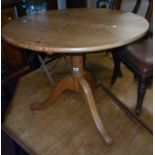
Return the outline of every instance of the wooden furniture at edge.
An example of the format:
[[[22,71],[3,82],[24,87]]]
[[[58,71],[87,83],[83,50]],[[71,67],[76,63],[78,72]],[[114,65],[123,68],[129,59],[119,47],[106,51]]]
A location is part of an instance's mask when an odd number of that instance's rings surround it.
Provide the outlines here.
[[[22,74],[30,69],[30,68],[26,53],[22,52],[21,51],[21,50],[16,47],[12,46],[7,43],[2,39],[2,49],[1,47],[2,54],[1,52],[2,58],[2,72],[4,69],[4,73],[6,70],[6,74],[4,74],[4,79],[13,78],[15,78],[22,75]],[[2,10],[1,19],[2,17],[2,28],[7,24],[13,20],[17,18],[18,14],[16,7],[17,6],[13,6],[9,8],[7,8]]]
[[[117,78],[117,77],[121,77],[122,75],[120,66],[121,62],[124,64],[134,73],[135,77],[137,77],[138,81],[137,96],[137,104],[135,109],[136,113],[136,114],[140,114],[142,109],[142,105],[146,90],[149,81],[153,76],[153,43],[152,36],[148,35],[141,39],[135,43],[128,45],[128,46],[116,49],[112,52],[113,56],[114,64],[114,69],[111,83],[114,84]],[[149,4],[147,9],[145,18],[150,22],[152,16],[153,10],[153,0],[148,0],[148,2]],[[120,9],[121,4],[122,0],[114,0],[113,3],[113,8],[116,9]],[[133,10],[134,13],[138,13],[137,12],[142,1],[143,0],[137,0],[136,3],[136,4]]]
[[[57,85],[54,90],[46,101],[42,103],[34,104],[31,106],[31,110],[42,110],[47,108],[52,105],[59,96],[67,89],[77,92],[81,93],[84,97],[87,102],[89,107],[95,124],[99,132],[107,144],[111,143],[112,141],[103,124],[102,123],[96,106],[91,88],[94,90],[98,87],[98,85],[89,72],[85,70],[84,63],[84,59],[83,57],[84,53],[89,53],[102,50],[105,50],[118,47],[132,42],[144,36],[148,29],[149,25],[147,21],[143,18],[139,16],[115,10],[113,11],[109,10],[97,9],[71,9],[67,10],[55,11],[51,11],[41,14],[36,14],[32,16],[23,17],[11,23],[4,27],[2,34],[3,38],[9,43],[19,47],[36,51],[43,51],[48,54],[59,53],[68,53],[72,61],[72,73],[67,77],[61,80]],[[19,36],[25,36],[24,40],[19,37],[17,37],[15,31],[18,30]],[[133,19],[139,22],[132,23]],[[38,25],[34,32],[34,28],[36,24]],[[117,29],[111,25],[117,25]],[[108,30],[108,33],[104,30]],[[50,27],[53,26],[53,29]]]

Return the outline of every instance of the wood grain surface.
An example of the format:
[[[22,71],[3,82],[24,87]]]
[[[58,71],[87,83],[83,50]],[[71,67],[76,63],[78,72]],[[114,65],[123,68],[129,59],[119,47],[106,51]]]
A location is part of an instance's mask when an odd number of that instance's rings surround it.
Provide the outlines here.
[[[6,118],[3,126],[9,135],[25,149],[31,154],[44,155],[153,155],[152,145],[153,143],[152,135],[145,129],[131,120],[100,88],[94,94],[97,107],[101,115],[102,120],[105,124],[109,133],[113,139],[112,145],[108,146],[106,145],[94,125],[88,106],[79,94],[67,91],[59,97],[56,104],[54,104],[49,108],[43,111],[33,112],[29,110],[30,105],[34,103],[44,101],[48,96],[48,95],[54,87],[48,80],[45,74],[39,69],[20,79]],[[136,104],[137,84],[132,75],[125,66],[122,66],[122,71],[125,76],[118,80],[116,84],[112,86],[110,83],[110,78],[112,75],[113,67],[112,62],[112,58],[103,54],[95,54],[88,54],[86,67],[101,81],[133,112]],[[153,109],[153,90],[151,88],[147,90],[143,105],[143,111],[140,117],[151,129],[153,126]],[[68,75],[70,71],[64,60],[62,59],[54,71],[53,77],[56,83]],[[51,63],[47,65],[49,69],[53,68]]]
[[[79,55],[70,56],[69,58],[71,59],[72,63],[72,73],[68,76],[61,80],[52,91],[47,99],[43,102],[38,103],[36,104],[32,104],[30,109],[34,111],[43,110],[48,108],[54,104],[59,98],[66,90],[68,90],[82,94],[85,100],[89,107],[95,124],[99,132],[103,138],[106,144],[110,144],[112,143],[112,139],[106,130],[103,124],[102,123],[100,115],[96,106],[95,101],[93,96],[93,92],[97,90],[92,87],[98,85],[95,79],[93,79],[93,78],[89,72],[85,70],[83,54],[79,54]]]
[[[20,18],[20,19],[12,22],[3,28],[2,34],[3,38],[9,43],[22,48],[29,49],[36,51],[42,51],[46,52],[50,54],[55,52],[58,53],[67,53],[90,52],[102,50],[109,49],[125,45],[134,41],[142,37],[148,30],[149,24],[143,17],[136,15],[132,13],[113,10],[103,9],[80,9],[71,9],[55,11],[50,11]]]

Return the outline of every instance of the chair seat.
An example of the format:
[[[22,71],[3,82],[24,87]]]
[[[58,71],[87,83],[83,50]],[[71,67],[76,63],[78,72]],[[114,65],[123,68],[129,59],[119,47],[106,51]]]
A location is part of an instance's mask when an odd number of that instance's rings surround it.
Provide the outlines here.
[[[141,75],[145,77],[152,76],[153,72],[153,42],[152,38],[144,38],[135,43],[131,43],[133,44],[127,46],[124,48],[120,49],[120,51],[116,53],[119,58],[131,69],[135,72],[136,72]]]
[[[153,34],[148,32],[146,36],[136,42],[126,46],[118,48],[113,50],[112,53],[114,64],[114,69],[111,81],[111,85],[115,83],[117,78],[122,76],[121,68],[120,64],[122,63],[127,67],[134,73],[134,77],[136,77],[138,81],[137,96],[137,104],[135,110],[137,115],[141,113],[143,101],[148,84],[148,83],[153,76],[153,40],[152,38]],[[146,0],[148,4],[146,8],[145,18],[151,23],[152,22],[153,10],[153,0]],[[143,1],[144,0],[135,0],[134,6],[132,12],[134,13],[138,13],[139,9],[141,8]],[[112,8],[120,10],[123,0],[113,0],[112,4]]]

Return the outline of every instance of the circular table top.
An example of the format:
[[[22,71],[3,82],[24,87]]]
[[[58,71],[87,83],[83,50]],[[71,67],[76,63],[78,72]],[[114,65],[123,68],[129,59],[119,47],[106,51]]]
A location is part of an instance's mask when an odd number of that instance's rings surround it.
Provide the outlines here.
[[[23,17],[11,22],[10,24],[6,25],[2,31],[2,37],[9,43],[22,48],[45,52],[50,54],[53,53],[69,53],[92,52],[102,50],[110,49],[125,45],[130,43],[144,36],[147,31],[149,27],[149,23],[143,17],[136,15],[132,13],[119,11],[115,10],[101,9],[67,9],[65,10],[61,10],[49,11],[42,13],[37,13],[33,15]]]

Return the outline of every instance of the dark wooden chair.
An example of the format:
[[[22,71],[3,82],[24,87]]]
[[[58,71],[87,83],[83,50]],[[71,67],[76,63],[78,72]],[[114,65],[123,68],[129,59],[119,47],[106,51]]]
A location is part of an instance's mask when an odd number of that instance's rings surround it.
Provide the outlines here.
[[[112,77],[111,83],[114,84],[117,78],[122,76],[122,74],[120,66],[121,62],[131,70],[136,78],[138,79],[137,99],[137,104],[135,110],[137,115],[141,113],[142,105],[146,90],[149,80],[152,79],[153,75],[153,44],[152,35],[149,34],[149,32],[146,36],[136,42],[131,44],[124,47],[118,48],[112,51],[113,58],[114,64],[114,69]],[[150,22],[153,10],[153,0],[148,0],[149,4],[147,9],[145,18]],[[113,3],[113,9],[120,9],[121,4],[122,0],[114,0]],[[133,13],[137,13],[137,12],[142,1],[143,0],[137,0],[136,3],[136,4],[133,10]]]

